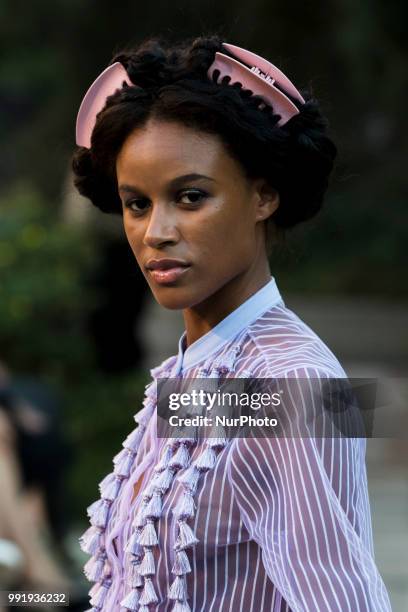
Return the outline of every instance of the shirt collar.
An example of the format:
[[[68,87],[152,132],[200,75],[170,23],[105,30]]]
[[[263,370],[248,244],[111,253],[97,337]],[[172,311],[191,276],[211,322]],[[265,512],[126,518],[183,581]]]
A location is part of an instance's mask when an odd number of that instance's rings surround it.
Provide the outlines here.
[[[181,371],[192,367],[219,350],[222,346],[236,337],[240,331],[256,320],[265,312],[277,304],[282,298],[276,283],[275,279],[272,275],[271,278],[264,286],[251,296],[222,320],[213,328],[193,343],[187,349],[183,349],[186,337],[186,332],[185,330],[179,340],[178,347],[178,353],[173,372],[173,376],[177,376]]]

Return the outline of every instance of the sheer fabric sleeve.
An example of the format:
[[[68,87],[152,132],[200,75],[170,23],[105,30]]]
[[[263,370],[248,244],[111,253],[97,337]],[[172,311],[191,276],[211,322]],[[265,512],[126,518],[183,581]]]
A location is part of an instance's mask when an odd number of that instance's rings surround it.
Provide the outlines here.
[[[293,612],[390,612],[391,608],[386,590],[373,558],[371,523],[365,465],[365,440],[361,438],[298,438],[288,437],[237,438],[232,441],[228,461],[228,475],[234,496],[239,506],[242,520],[251,537],[262,548],[262,559],[266,572]],[[314,400],[312,389],[303,379],[299,392],[291,393],[291,400],[300,411]],[[291,372],[290,377],[317,376],[303,370]]]

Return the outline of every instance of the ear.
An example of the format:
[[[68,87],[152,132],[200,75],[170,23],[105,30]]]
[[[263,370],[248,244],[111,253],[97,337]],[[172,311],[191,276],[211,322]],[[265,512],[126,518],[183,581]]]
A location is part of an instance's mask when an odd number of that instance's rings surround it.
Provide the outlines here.
[[[279,192],[274,188],[264,179],[257,179],[255,182],[255,221],[264,221],[274,213],[279,206],[280,202]]]

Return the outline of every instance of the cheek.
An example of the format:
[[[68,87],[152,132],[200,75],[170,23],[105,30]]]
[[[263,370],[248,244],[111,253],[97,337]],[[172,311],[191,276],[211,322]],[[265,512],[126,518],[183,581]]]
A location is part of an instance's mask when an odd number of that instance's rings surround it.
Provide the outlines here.
[[[138,259],[142,246],[143,237],[143,233],[133,224],[125,219],[124,220],[124,231],[129,244],[137,260]]]
[[[215,218],[209,232],[214,242],[216,241],[224,248],[228,247],[234,251],[242,249],[245,250],[251,242],[252,236],[252,225],[251,220],[247,206],[244,207],[240,202],[234,202],[234,205],[229,205],[227,209],[221,210],[219,215]]]
[[[221,274],[228,269],[235,268],[252,258],[254,250],[254,238],[252,226],[247,215],[237,216],[235,211],[231,212],[219,211],[219,215],[211,215],[211,218],[204,218],[189,231],[189,240],[198,256],[199,260],[217,269]]]

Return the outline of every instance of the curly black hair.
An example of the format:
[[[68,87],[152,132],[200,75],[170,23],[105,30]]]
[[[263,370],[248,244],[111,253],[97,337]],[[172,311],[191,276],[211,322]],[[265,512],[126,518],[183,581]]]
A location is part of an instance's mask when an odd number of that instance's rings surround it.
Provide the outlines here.
[[[311,218],[320,210],[337,151],[334,144],[327,134],[328,123],[321,111],[318,102],[308,90],[301,90],[305,105],[284,92],[301,111],[282,126],[277,126],[280,116],[258,96],[238,83],[230,85],[228,76],[217,82],[217,73],[211,81],[206,74],[218,50],[228,54],[222,46],[222,40],[216,35],[186,40],[181,43],[170,45],[157,38],[149,38],[137,47],[117,53],[110,63],[121,62],[134,86],[126,85],[107,98],[106,104],[98,115],[91,137],[91,148],[78,147],[74,153],[72,163],[75,188],[103,212],[122,214],[122,207],[117,188],[115,165],[116,158],[125,140],[134,129],[142,126],[151,118],[175,121],[202,131],[218,135],[228,151],[240,164],[248,177],[263,178],[279,192],[280,206],[268,220],[267,227],[273,226],[278,232]]]

